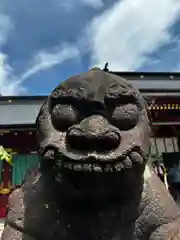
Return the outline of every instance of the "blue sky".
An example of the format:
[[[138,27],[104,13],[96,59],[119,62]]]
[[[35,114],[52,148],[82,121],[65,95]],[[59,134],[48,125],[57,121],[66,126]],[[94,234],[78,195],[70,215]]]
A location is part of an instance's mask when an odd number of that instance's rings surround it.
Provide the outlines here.
[[[41,95],[48,94],[59,82],[64,80],[71,75],[87,70],[93,66],[98,66],[103,67],[105,62],[109,62],[109,67],[111,70],[160,71],[180,71],[180,0],[86,0],[13,0],[13,5],[11,0],[0,0],[0,92],[4,95]]]

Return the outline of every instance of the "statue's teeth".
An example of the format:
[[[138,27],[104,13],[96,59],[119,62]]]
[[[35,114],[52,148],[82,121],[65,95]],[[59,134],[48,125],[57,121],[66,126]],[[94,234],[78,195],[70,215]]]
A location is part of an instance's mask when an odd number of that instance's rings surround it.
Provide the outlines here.
[[[64,168],[68,168],[69,170],[69,163],[64,163],[63,167],[64,165]]]
[[[68,164],[68,168],[70,169],[74,169],[73,168],[72,164]]]
[[[139,153],[135,152],[131,152],[130,155],[130,157],[134,163],[144,164],[143,163],[143,158]]]
[[[116,163],[114,167],[116,171],[121,171],[123,169],[123,165],[120,163]]]
[[[75,171],[81,171],[82,169],[82,165],[80,164],[76,164],[73,166]]]
[[[103,171],[101,166],[97,165],[98,164],[93,164],[92,167],[93,171],[98,172],[102,172]]]
[[[131,168],[132,167],[132,163],[131,159],[127,156],[124,160],[123,163],[125,168]]]
[[[104,171],[107,172],[113,172],[113,166],[110,164],[106,164],[104,168]]]
[[[87,171],[91,172],[92,170],[92,165],[90,164],[84,164],[84,166],[83,167],[85,171]]]

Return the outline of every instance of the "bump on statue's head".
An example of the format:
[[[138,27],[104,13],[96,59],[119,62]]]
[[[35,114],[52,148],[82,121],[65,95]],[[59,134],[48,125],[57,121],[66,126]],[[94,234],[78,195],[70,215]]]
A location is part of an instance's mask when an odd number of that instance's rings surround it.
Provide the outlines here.
[[[55,88],[42,107],[37,119],[37,137],[40,151],[42,172],[45,166],[50,166],[53,170],[55,181],[61,185],[65,185],[67,189],[71,189],[72,196],[83,192],[84,196],[90,197],[90,195],[102,197],[113,194],[115,188],[123,189],[127,188],[132,190],[137,182],[142,180],[148,154],[149,150],[149,123],[147,113],[146,105],[143,98],[138,91],[126,80],[118,76],[100,70],[92,69],[86,73],[71,77]]]
[[[96,67],[92,67],[89,71],[102,71],[100,68]]]

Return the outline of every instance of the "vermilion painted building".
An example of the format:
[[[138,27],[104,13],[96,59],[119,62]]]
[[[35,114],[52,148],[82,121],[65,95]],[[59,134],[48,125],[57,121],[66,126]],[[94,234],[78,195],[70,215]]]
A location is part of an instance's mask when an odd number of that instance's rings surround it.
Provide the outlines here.
[[[38,160],[36,149],[35,124],[36,117],[45,97],[30,97],[26,96],[18,97],[4,97],[0,96],[0,110],[1,114],[0,121],[0,145],[3,145],[5,149],[9,152],[13,154],[13,168],[8,163],[4,161],[0,161],[0,217],[5,217],[6,207],[9,192],[21,185],[25,174],[28,168],[34,165]]]
[[[4,161],[0,161],[0,217],[5,217],[6,206],[9,193],[14,189],[21,186],[23,179],[28,168],[34,165],[38,160],[36,149],[35,122],[38,112],[46,96],[34,96],[6,97],[0,96],[0,111],[1,115],[0,120],[0,145],[3,145],[5,149],[12,153],[13,153],[13,168]],[[170,164],[174,161],[179,159],[180,111],[180,89],[177,89],[178,84],[180,85],[180,73],[154,73],[120,72],[113,72],[111,73],[116,74],[126,78],[140,89],[141,92],[147,101],[152,120],[152,140],[151,155],[152,159],[159,159],[165,161],[166,165]],[[157,81],[160,86],[157,86]]]
[[[179,152],[180,142],[180,73],[156,72],[110,72],[123,77],[127,79],[137,87],[145,98],[148,104],[152,122],[151,154],[151,158],[155,160],[156,159],[165,163],[166,167],[168,167],[173,164],[174,161],[179,161],[180,156]]]

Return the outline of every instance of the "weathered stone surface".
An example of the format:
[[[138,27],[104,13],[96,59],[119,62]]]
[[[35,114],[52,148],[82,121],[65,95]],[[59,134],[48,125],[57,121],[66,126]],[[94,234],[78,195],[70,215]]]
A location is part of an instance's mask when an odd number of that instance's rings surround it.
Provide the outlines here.
[[[47,99],[41,109],[37,121],[37,138],[39,145],[40,166],[29,171],[21,188],[13,192],[9,199],[8,215],[6,221],[6,225],[1,240],[58,240],[93,240],[97,239],[106,240],[173,240],[180,239],[180,221],[178,208],[164,186],[150,168],[146,166],[149,149],[149,139],[150,129],[145,102],[138,91],[124,79],[98,70],[72,77],[57,87]]]

